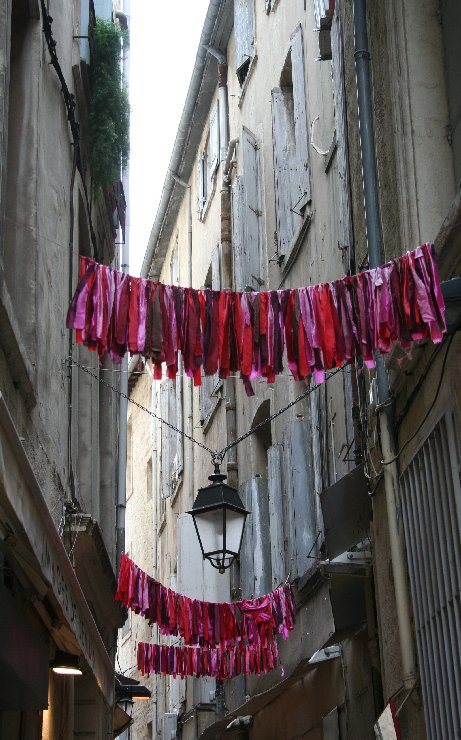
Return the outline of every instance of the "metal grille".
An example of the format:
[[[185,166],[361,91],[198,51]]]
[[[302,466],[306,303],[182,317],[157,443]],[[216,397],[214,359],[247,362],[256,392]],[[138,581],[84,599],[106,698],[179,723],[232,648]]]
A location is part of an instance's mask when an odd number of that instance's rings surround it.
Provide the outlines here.
[[[460,454],[454,412],[450,411],[437,424],[401,477],[401,495],[403,519],[407,549],[411,591],[413,603],[421,681],[428,738],[435,740],[443,738],[461,738],[461,606],[460,602],[461,582],[461,509]]]

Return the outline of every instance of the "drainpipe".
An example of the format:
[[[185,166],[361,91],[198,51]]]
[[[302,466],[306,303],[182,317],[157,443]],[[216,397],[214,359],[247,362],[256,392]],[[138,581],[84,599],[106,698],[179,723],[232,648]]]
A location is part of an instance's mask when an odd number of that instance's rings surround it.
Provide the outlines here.
[[[116,571],[118,575],[121,553],[125,551],[125,524],[126,502],[126,469],[127,435],[128,356],[124,355],[120,368],[120,385],[119,418],[118,462],[117,475],[116,531]],[[122,180],[126,204],[125,238],[121,252],[121,268],[126,274],[129,270],[129,233],[130,229],[129,216],[129,173],[128,167],[122,176]],[[129,80],[129,53],[127,48],[123,48],[122,52],[123,56],[122,76],[124,80]],[[124,5],[125,14],[118,14],[124,17],[119,19],[121,26],[128,27],[127,19],[130,12],[130,0],[125,0]]]
[[[187,285],[192,288],[192,246],[193,242],[192,233],[192,191],[191,186],[174,173],[170,172],[171,176],[175,182],[188,191],[188,236],[187,243],[188,247],[187,256]],[[189,508],[192,508],[194,497],[194,444],[192,439],[187,440],[188,453],[187,457],[188,465],[188,492]],[[180,371],[180,377],[176,382],[188,383],[188,391],[186,395],[187,401],[186,416],[187,414],[187,432],[189,437],[193,438],[193,379],[189,377],[188,381],[183,380],[183,373]]]
[[[368,48],[366,9],[366,0],[353,0],[355,43],[355,58],[364,197],[369,263],[369,268],[375,268],[384,262],[381,230],[379,196],[374,134],[370,68],[370,54]],[[410,689],[414,687],[416,680],[416,661],[410,614],[410,603],[407,579],[405,549],[402,518],[400,509],[397,465],[395,461],[384,466],[384,481],[395,593],[404,687]],[[376,352],[376,368],[378,392],[378,408],[383,458],[387,460],[394,458],[397,450],[394,419],[394,406],[391,398],[388,377],[382,356]]]

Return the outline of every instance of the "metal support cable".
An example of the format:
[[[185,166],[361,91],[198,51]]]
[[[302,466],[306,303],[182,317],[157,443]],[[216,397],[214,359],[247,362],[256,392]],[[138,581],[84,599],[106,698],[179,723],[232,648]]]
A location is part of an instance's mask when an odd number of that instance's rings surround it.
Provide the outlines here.
[[[87,367],[78,362],[73,357],[68,358],[69,365],[73,365],[85,372],[118,395],[126,398],[129,403],[131,403],[174,431],[200,447],[210,454],[213,466],[216,464],[221,465],[225,456],[228,451],[249,437],[259,429],[279,416],[288,410],[300,401],[308,396],[323,384],[319,384],[311,385],[302,393],[283,407],[263,420],[219,451],[214,450],[180,429],[176,427],[158,415],[113,386],[107,381],[101,378]],[[325,382],[330,378],[343,370],[344,365],[336,368],[325,376]]]

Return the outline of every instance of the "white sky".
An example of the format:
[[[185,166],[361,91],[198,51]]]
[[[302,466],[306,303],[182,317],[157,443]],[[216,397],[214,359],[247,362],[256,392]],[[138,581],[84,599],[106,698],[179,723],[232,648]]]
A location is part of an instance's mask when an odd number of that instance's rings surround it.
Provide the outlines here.
[[[189,84],[209,0],[163,0],[157,3],[150,0],[131,0],[130,15],[130,85],[131,123],[130,188],[130,274],[139,275],[149,236],[157,211],[164,181]]]

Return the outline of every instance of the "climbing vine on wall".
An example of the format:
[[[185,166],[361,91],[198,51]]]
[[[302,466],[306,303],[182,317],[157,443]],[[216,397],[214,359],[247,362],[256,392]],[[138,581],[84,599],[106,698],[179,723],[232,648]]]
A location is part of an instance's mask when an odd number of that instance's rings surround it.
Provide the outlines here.
[[[92,54],[90,70],[91,92],[91,101],[89,121],[90,135],[90,161],[95,191],[111,186],[113,182],[120,179],[120,164],[124,170],[128,164],[129,150],[129,106],[127,86],[121,79],[121,51],[128,46],[128,33],[114,22],[97,19],[94,31],[94,50]]]

